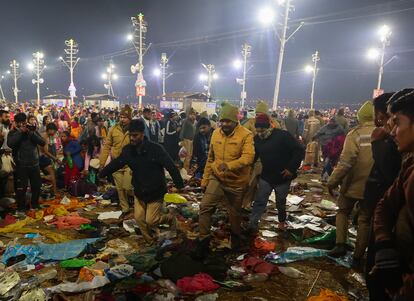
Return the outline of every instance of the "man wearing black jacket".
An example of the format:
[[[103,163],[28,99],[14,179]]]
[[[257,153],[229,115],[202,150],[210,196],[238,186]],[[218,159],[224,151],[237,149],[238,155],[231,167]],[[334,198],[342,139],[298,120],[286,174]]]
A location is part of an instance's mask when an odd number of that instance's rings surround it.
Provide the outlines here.
[[[15,179],[15,189],[19,212],[29,209],[26,203],[26,192],[30,180],[31,194],[31,207],[36,209],[39,205],[39,201],[41,182],[39,163],[39,155],[38,146],[45,146],[45,142],[37,131],[35,126],[27,125],[27,116],[23,113],[18,113],[14,118],[16,125],[15,129],[11,130],[8,134],[7,141],[8,146],[12,149],[13,158],[16,165],[14,177]]]
[[[259,185],[249,222],[249,229],[254,233],[257,229],[259,221],[265,211],[269,197],[274,189],[276,193],[276,206],[278,210],[279,229],[285,229],[286,213],[286,200],[290,187],[291,181],[297,176],[296,173],[304,156],[304,149],[289,132],[279,129],[274,129],[270,127],[270,121],[267,114],[260,114],[256,119],[255,125],[257,134],[254,138],[256,156],[256,160],[260,159],[262,166],[262,172],[260,176]]]
[[[141,120],[132,120],[129,126],[129,133],[130,143],[123,148],[121,155],[107,165],[100,173],[100,177],[105,177],[124,167],[126,164],[132,171],[132,184],[134,188],[135,200],[134,210],[137,223],[145,240],[149,244],[154,243],[153,228],[159,224],[168,224],[173,225],[175,220],[174,216],[162,214],[163,198],[167,190],[164,168],[167,170],[173,179],[176,188],[181,189],[184,187],[183,181],[179,172],[171,158],[162,146],[148,140],[144,133],[145,129],[145,123]]]

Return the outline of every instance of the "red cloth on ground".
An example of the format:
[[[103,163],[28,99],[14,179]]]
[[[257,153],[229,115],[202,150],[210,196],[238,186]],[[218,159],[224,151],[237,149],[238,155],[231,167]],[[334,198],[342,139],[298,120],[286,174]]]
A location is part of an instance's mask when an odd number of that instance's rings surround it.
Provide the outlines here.
[[[76,164],[73,164],[73,168],[72,169],[70,168],[69,167],[67,163],[65,163],[65,170],[64,179],[64,183],[66,187],[69,187],[71,183],[76,181],[79,180],[80,176],[80,171]]]
[[[55,224],[58,229],[79,229],[82,224],[87,224],[91,223],[91,220],[79,216],[78,213],[73,213],[67,216],[58,217],[56,221],[51,224]]]
[[[204,273],[199,273],[192,277],[185,277],[177,281],[177,286],[179,290],[183,293],[209,292],[217,289],[221,286],[213,282],[213,278],[209,275]]]
[[[245,259],[241,262],[241,266],[249,273],[260,273],[271,274],[275,266],[274,265],[263,260],[259,258],[254,257],[250,257]]]
[[[16,218],[13,216],[9,214],[7,214],[4,219],[0,223],[0,227],[5,227],[11,224],[17,223],[16,222]]]

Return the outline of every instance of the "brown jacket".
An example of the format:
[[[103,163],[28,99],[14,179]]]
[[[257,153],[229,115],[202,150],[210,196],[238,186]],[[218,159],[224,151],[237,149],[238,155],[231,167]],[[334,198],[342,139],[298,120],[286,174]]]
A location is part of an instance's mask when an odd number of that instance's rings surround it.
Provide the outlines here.
[[[328,181],[328,187],[334,188],[341,184],[340,193],[346,197],[358,199],[363,199],[364,197],[365,185],[374,162],[373,160],[371,144],[371,135],[375,127],[373,122],[366,122],[350,131],[346,137],[343,149],[338,163]]]
[[[254,160],[255,153],[254,149],[253,134],[248,130],[239,124],[238,124],[233,132],[228,136],[219,128],[213,132],[211,140],[209,153],[201,185],[203,186],[207,186],[211,176],[216,177],[223,185],[231,187],[244,187],[249,183],[252,164]],[[218,167],[222,163],[226,163],[228,167],[228,170],[224,172],[220,171]]]
[[[120,124],[118,124],[111,128],[106,138],[99,158],[100,162],[100,166],[104,167],[109,155],[111,156],[111,159],[115,159],[121,154],[123,147],[130,143],[129,139],[129,135],[128,130],[124,132]]]

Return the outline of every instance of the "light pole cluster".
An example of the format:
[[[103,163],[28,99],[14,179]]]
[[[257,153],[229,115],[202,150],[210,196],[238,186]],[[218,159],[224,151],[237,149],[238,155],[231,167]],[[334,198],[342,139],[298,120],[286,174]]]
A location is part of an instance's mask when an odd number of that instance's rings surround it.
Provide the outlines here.
[[[107,81],[104,85],[105,89],[107,89],[108,92],[107,93],[108,95],[115,96],[113,88],[113,83],[112,85],[113,80],[117,80],[118,79],[118,75],[114,73],[115,67],[115,66],[112,61],[111,59],[106,71],[107,72],[102,74],[102,78]]]
[[[134,29],[134,34],[127,37],[132,41],[133,45],[137,52],[138,56],[138,63],[131,66],[131,71],[133,74],[137,73],[137,79],[135,84],[136,90],[136,94],[139,99],[139,107],[142,107],[142,97],[145,96],[146,81],[144,80],[143,73],[144,67],[143,62],[143,58],[147,49],[145,42],[145,36],[147,32],[147,24],[144,19],[144,15],[141,13],[136,16],[131,18]]]
[[[384,92],[381,88],[383,75],[384,71],[384,67],[390,63],[390,62],[396,58],[395,56],[391,57],[388,61],[385,61],[386,47],[390,45],[390,40],[392,33],[391,29],[387,25],[383,25],[378,32],[379,38],[381,45],[380,49],[376,48],[371,48],[367,53],[367,58],[378,61],[379,67],[379,71],[377,85],[376,90],[374,90],[374,97],[378,96]]]
[[[18,79],[20,78],[19,67],[19,63],[14,59],[13,59],[10,64],[11,71],[9,72],[11,73],[13,77],[14,83],[13,93],[15,98],[15,102],[18,103],[18,93],[20,92],[18,89]]]
[[[0,100],[3,100],[4,102],[5,98],[4,93],[2,87],[2,81],[5,77],[4,75],[0,75],[0,98],[1,96]]]
[[[316,80],[319,69],[318,67],[318,63],[320,60],[319,52],[317,51],[313,54],[312,55],[312,59],[313,65],[308,65],[305,67],[305,71],[308,73],[312,73],[313,75],[312,81],[311,98],[311,109],[314,109],[314,99]]]
[[[160,69],[156,68],[157,69],[154,69],[153,75],[157,77],[161,77],[162,81],[162,99],[165,100],[166,90],[166,81],[169,77],[173,75],[172,73],[168,74],[167,73],[169,58],[168,58],[166,53],[162,53],[161,56],[160,65]]]
[[[33,70],[35,77],[32,81],[32,84],[36,85],[37,99],[37,105],[40,106],[41,99],[40,96],[40,85],[44,83],[44,79],[41,76],[46,66],[44,63],[44,54],[41,52],[35,52],[37,53],[33,53],[33,57],[32,64],[31,62],[28,66],[30,70]]]
[[[78,45],[74,39],[70,39],[65,41],[65,43],[66,47],[64,51],[65,53],[65,58],[61,57],[59,58],[66,66],[69,70],[70,74],[70,84],[68,89],[71,99],[71,106],[74,102],[74,98],[76,97],[76,88],[74,82],[74,70],[76,66],[79,61],[79,58],[77,57],[78,51],[79,53]]]
[[[207,91],[207,95],[208,101],[211,101],[211,92],[212,84],[213,80],[217,80],[218,78],[218,74],[216,73],[215,66],[211,64],[205,65],[207,64],[202,64],[203,68],[207,71],[207,74],[201,74],[199,78],[200,78],[201,81],[207,81],[207,86],[205,86],[205,90]]]

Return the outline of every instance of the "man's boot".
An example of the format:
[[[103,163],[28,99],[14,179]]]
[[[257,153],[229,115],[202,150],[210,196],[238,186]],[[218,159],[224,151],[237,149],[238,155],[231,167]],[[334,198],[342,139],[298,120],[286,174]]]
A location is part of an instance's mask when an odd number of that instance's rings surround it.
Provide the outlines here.
[[[237,252],[244,252],[249,250],[249,246],[248,239],[245,237],[241,235],[239,235],[231,234],[231,250]]]
[[[337,258],[344,256],[347,253],[346,244],[336,244],[336,245],[333,249],[328,252],[328,256],[334,257]]]
[[[209,254],[210,237],[208,237],[201,239],[197,239],[196,243],[196,247],[194,251],[192,252],[191,257],[196,260],[202,260],[206,258]]]

